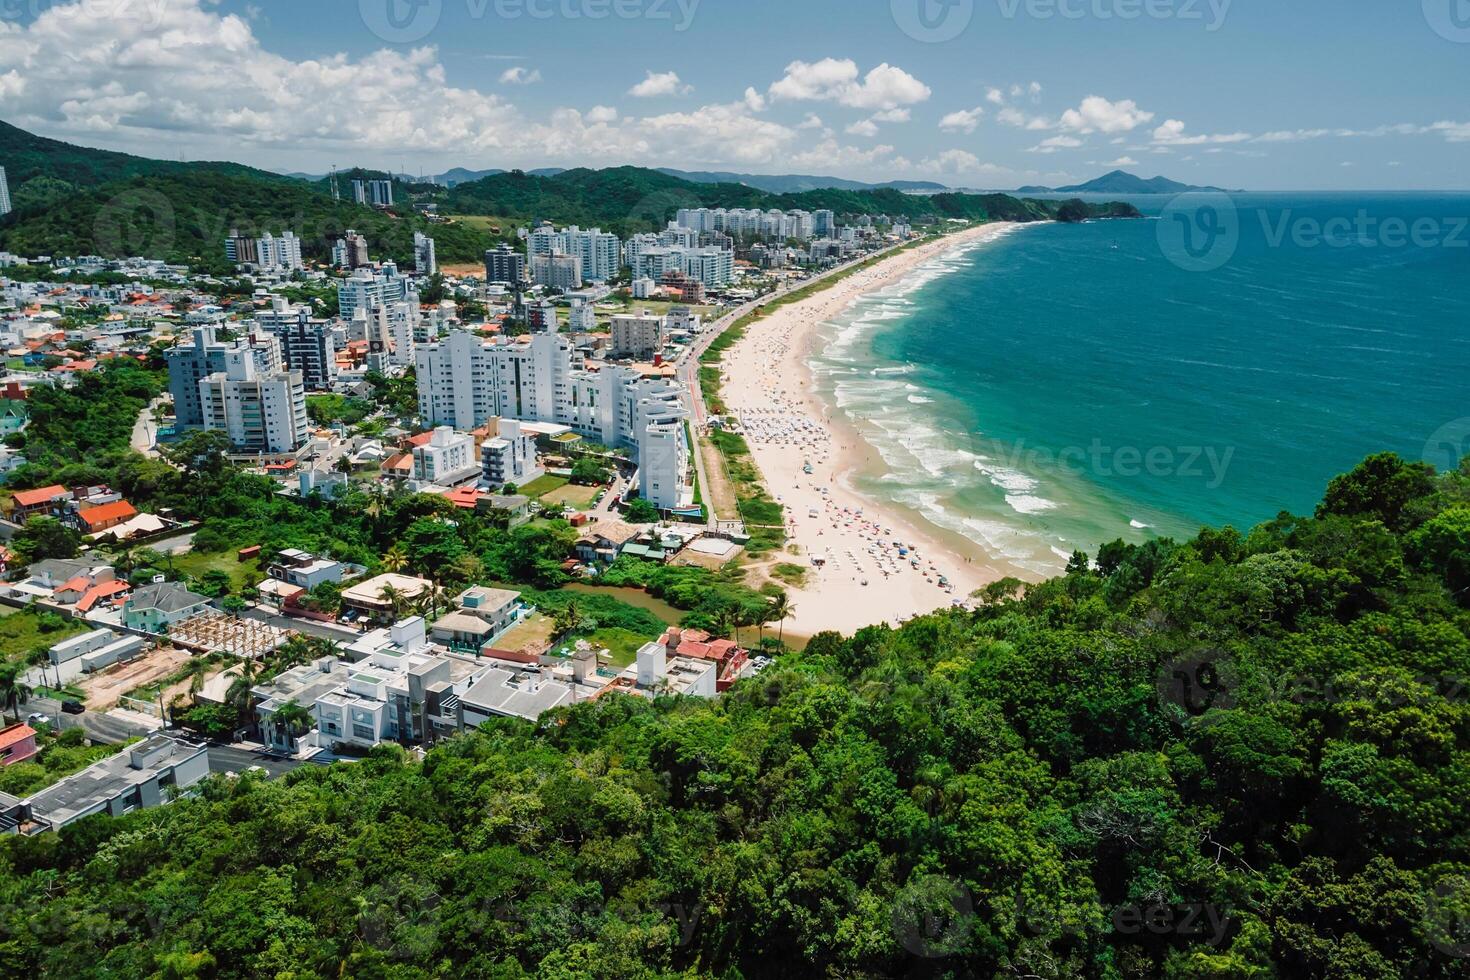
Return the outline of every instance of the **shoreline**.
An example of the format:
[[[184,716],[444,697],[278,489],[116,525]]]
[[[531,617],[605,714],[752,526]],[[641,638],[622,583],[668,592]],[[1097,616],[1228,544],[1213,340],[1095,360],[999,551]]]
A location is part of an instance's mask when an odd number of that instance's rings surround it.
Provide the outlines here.
[[[821,338],[821,328],[864,295],[899,282],[925,261],[960,247],[996,240],[1022,226],[999,221],[955,233],[897,254],[752,323],[721,360],[724,399],[731,414],[736,416],[768,493],[785,507],[788,544],[799,551],[778,557],[807,569],[802,586],[785,585],[794,610],[786,625],[791,633],[808,636],[827,629],[848,633],[867,625],[901,620],[967,601],[973,591],[1006,576],[1028,579],[1035,577],[984,551],[975,541],[937,526],[894,502],[875,499],[856,488],[853,476],[874,466],[877,452],[839,409],[817,396],[808,362]]]

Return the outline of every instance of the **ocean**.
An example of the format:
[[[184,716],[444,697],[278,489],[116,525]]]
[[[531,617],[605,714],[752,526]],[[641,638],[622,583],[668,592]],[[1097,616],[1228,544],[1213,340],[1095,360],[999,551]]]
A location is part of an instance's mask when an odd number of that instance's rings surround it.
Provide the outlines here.
[[[1284,511],[1310,513],[1330,478],[1378,450],[1448,466],[1470,442],[1470,194],[1208,194],[1132,199],[1146,219],[1025,226],[994,242],[962,247],[925,263],[903,281],[864,297],[822,329],[811,364],[818,392],[860,432],[872,451],[854,481],[861,493],[894,503],[1035,575],[1055,573],[1073,550],[1093,551],[1102,541],[1191,536],[1203,525],[1249,527]]]

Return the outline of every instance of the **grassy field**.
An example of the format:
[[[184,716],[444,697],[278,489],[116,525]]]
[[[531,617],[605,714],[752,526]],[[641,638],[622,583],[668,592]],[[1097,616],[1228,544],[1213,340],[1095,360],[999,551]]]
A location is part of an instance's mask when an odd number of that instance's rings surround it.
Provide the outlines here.
[[[537,499],[569,485],[569,480],[563,477],[547,474],[519,487],[519,493],[533,499]]]
[[[48,649],[64,639],[89,631],[90,627],[74,620],[67,620],[54,613],[42,613],[32,610],[17,610],[7,607],[0,607],[0,662],[23,659],[38,649]]]
[[[175,570],[199,580],[207,571],[216,570],[225,572],[231,579],[233,592],[257,584],[264,576],[256,561],[238,562],[234,549],[216,554],[193,552],[172,558],[172,563]]]
[[[602,488],[594,486],[581,486],[569,484],[543,494],[540,499],[545,503],[551,503],[560,504],[576,510],[586,510],[592,507],[594,498]]]

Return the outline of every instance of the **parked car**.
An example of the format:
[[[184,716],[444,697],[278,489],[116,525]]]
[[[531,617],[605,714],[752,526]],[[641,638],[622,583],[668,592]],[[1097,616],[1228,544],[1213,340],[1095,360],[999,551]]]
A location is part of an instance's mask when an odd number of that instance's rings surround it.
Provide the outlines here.
[[[67,699],[62,702],[61,710],[65,713],[72,714],[79,714],[84,713],[85,709],[82,703],[75,699]]]

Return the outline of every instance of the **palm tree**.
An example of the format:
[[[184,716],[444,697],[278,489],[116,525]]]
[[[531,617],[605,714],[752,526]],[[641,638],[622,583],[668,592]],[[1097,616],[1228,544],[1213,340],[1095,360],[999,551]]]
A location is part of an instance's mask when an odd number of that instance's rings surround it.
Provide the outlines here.
[[[313,647],[301,634],[294,634],[276,648],[275,658],[280,669],[288,669],[294,666],[305,663],[312,659]]]
[[[297,739],[312,729],[315,718],[310,710],[292,700],[286,702],[271,715],[271,726],[286,735],[288,747],[294,748]]]
[[[401,545],[395,544],[382,556],[381,565],[384,570],[390,572],[399,572],[408,566],[408,558]]]
[[[788,594],[783,591],[778,593],[772,600],[770,608],[770,614],[773,620],[779,623],[778,641],[784,648],[784,621],[794,612],[795,606],[790,602]]]
[[[400,617],[407,601],[407,596],[403,591],[392,585],[384,585],[379,594],[379,599],[388,604],[395,620]]]
[[[20,662],[13,662],[0,665],[0,718],[5,710],[14,711],[14,721],[20,721],[19,707],[28,701],[32,693],[32,688],[21,679],[26,665]]]
[[[242,663],[239,676],[229,685],[225,698],[226,705],[234,709],[238,725],[248,720],[253,706],[253,692],[254,682],[258,673],[258,666],[254,660],[247,660]]]
[[[203,658],[196,657],[192,659],[184,666],[183,673],[189,680],[189,694],[197,696],[203,689],[210,667],[209,662]]]
[[[569,600],[565,607],[556,613],[555,622],[558,632],[565,635],[575,632],[583,620],[575,600]]]
[[[735,617],[732,610],[725,608],[718,611],[713,617],[713,624],[716,635],[720,637],[727,637],[730,633],[735,622]],[[738,628],[736,632],[738,644]]]

